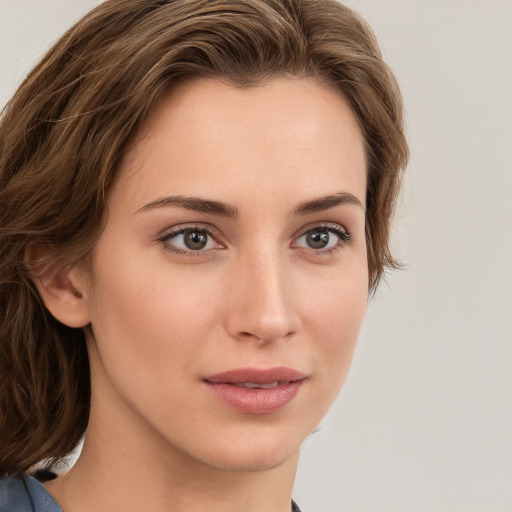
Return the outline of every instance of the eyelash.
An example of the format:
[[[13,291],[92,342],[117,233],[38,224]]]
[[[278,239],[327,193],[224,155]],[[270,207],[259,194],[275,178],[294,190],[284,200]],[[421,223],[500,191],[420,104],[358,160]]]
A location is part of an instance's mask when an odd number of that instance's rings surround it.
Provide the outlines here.
[[[168,231],[158,238],[158,241],[161,242],[166,250],[174,254],[196,257],[204,256],[206,251],[202,250],[186,250],[172,245],[169,241],[179,235],[192,232],[204,234],[215,240],[218,235],[209,227],[206,225],[189,225],[180,227],[175,230]]]
[[[308,249],[316,255],[327,256],[339,251],[347,244],[351,242],[352,237],[349,231],[338,224],[328,223],[320,223],[302,230],[300,235],[294,239],[296,241],[308,234],[315,231],[326,231],[337,236],[338,240],[332,247],[325,249],[316,249],[310,248]]]
[[[204,256],[204,253],[213,249],[199,250],[186,250],[172,245],[169,241],[181,234],[193,232],[205,234],[216,241],[217,234],[208,225],[189,225],[180,227],[175,230],[167,231],[156,240],[164,245],[164,249],[174,254],[196,257]],[[317,249],[309,248],[310,251],[317,255],[329,255],[338,251],[346,244],[351,242],[352,237],[349,231],[337,224],[327,223],[320,223],[301,231],[300,235],[293,238],[295,242],[309,233],[315,231],[325,231],[338,237],[338,242],[332,247],[325,249]],[[300,248],[308,250],[305,246]],[[218,242],[215,243],[222,245]]]

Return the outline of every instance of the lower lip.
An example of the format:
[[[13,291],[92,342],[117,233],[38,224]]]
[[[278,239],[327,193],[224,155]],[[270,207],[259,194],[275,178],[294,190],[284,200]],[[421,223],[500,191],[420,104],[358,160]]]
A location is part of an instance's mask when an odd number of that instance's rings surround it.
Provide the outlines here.
[[[284,407],[292,401],[298,393],[304,380],[296,380],[298,381],[287,382],[272,388],[265,389],[261,388],[255,389],[251,389],[231,384],[206,382],[210,390],[222,401],[238,410],[248,414],[261,415],[275,412]]]

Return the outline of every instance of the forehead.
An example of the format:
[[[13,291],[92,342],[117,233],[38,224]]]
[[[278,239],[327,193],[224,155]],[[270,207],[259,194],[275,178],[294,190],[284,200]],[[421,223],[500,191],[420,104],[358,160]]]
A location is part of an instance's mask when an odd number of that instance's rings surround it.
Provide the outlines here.
[[[280,78],[256,87],[240,88],[210,78],[183,84],[169,93],[157,104],[138,137],[132,143],[121,164],[117,181],[131,186],[135,201],[142,201],[144,196],[184,193],[188,195],[209,194],[222,195],[232,191],[242,196],[246,192],[265,191],[275,194],[277,190],[292,192],[296,187],[309,191],[311,196],[332,193],[333,189],[345,190],[358,196],[364,205],[366,182],[366,163],[362,134],[354,115],[348,104],[339,92],[308,79]]]

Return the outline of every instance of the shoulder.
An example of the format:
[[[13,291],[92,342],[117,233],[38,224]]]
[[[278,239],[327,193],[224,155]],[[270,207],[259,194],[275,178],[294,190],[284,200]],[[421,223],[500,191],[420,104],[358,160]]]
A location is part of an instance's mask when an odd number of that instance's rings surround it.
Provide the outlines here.
[[[57,504],[39,481],[32,477],[25,475],[17,475],[5,478],[0,478],[0,512],[62,512],[62,510]]]

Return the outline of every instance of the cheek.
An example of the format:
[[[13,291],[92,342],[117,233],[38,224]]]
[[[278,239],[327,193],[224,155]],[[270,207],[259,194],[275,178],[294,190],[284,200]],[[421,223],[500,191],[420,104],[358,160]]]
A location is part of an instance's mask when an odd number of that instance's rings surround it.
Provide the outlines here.
[[[332,384],[337,383],[338,389],[343,382],[349,369],[359,333],[367,308],[367,296],[368,276],[366,266],[362,265],[357,267],[353,267],[350,273],[345,275],[341,273],[326,280],[323,285],[310,301],[305,322],[314,346],[317,357],[317,366],[324,371],[319,373]]]
[[[201,357],[215,314],[211,309],[214,302],[202,286],[197,286],[191,275],[169,271],[170,265],[139,264],[117,258],[115,266],[104,257],[103,264],[96,267],[93,314],[91,315],[95,341],[91,356],[91,368],[97,384],[109,398],[110,403],[117,404],[123,411],[124,404],[141,416],[151,418],[159,424],[169,425],[176,420],[171,417],[174,410],[187,410],[190,406],[187,400],[189,388],[184,387],[196,374],[198,361]],[[191,422],[196,413],[192,411],[187,417]]]
[[[96,265],[92,321],[97,344],[102,357],[122,362],[129,372],[136,367],[139,374],[144,365],[150,368],[165,364],[188,366],[188,362],[194,360],[208,334],[213,328],[215,320],[215,309],[220,302],[216,295],[218,288],[208,275],[195,266],[179,268],[169,264],[165,257],[159,257],[155,261],[139,258],[123,258],[122,254],[131,251],[119,251],[116,258],[109,257],[109,251],[98,251]]]

